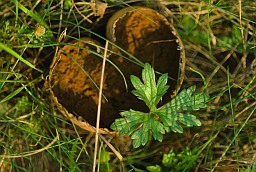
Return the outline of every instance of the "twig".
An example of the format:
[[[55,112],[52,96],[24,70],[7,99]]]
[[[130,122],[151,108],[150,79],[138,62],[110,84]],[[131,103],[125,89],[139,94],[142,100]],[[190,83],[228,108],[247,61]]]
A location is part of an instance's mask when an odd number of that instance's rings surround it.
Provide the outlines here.
[[[46,146],[33,152],[27,154],[19,155],[0,155],[0,158],[17,158],[26,157],[37,154],[46,150],[52,146],[58,139],[59,141],[59,137],[58,132],[56,136],[54,139],[53,139],[51,143],[50,143]]]
[[[95,146],[94,155],[93,168],[93,172],[95,172],[96,167],[96,163],[98,147],[99,128],[100,120],[101,107],[102,95],[102,91],[104,79],[104,75],[106,59],[107,55],[108,47],[108,41],[107,39],[105,46],[105,48],[103,60],[102,69],[100,85],[99,96],[98,102],[97,117],[96,125],[95,140]]]
[[[123,157],[120,153],[120,152],[117,151],[112,144],[105,139],[100,133],[99,135],[101,138],[113,152],[118,158],[120,161],[123,161]]]
[[[77,11],[83,18],[84,19],[90,23],[94,23],[88,18],[94,14],[92,13],[90,13],[90,14],[86,16],[82,14],[82,13],[77,7],[75,4],[74,0],[72,0],[73,5],[74,7]]]

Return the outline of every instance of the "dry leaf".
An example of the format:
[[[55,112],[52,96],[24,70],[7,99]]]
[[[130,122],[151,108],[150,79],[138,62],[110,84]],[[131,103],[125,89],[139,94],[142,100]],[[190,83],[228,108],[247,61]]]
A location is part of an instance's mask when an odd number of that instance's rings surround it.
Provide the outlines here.
[[[35,33],[36,38],[39,39],[40,38],[45,34],[45,30],[47,30],[43,27],[45,26],[39,25],[36,30]]]
[[[105,11],[107,7],[107,3],[99,2],[101,1],[97,1],[93,3],[90,3],[91,8],[95,16],[100,16],[100,18],[104,18],[103,17],[105,13]]]

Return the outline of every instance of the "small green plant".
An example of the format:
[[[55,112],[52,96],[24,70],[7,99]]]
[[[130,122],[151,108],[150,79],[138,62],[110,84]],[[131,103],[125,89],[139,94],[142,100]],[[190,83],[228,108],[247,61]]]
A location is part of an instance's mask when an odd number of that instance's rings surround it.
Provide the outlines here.
[[[183,40],[187,40],[192,42],[196,44],[207,44],[208,40],[208,35],[207,31],[204,30],[200,28],[193,18],[190,16],[183,16],[180,22],[182,24],[183,28],[184,29],[177,29],[178,32],[182,39]]]
[[[197,148],[195,148],[192,150],[190,150],[187,146],[186,149],[183,151],[177,154],[176,155],[172,149],[168,154],[164,154],[163,157],[162,162],[162,166],[158,165],[152,166],[147,166],[147,170],[151,172],[159,172],[170,171],[171,169],[177,171],[181,171],[185,172],[186,171],[190,171],[193,166],[197,163],[200,157],[197,153]]]
[[[159,78],[157,84],[155,78],[154,69],[149,65],[151,64],[146,63],[142,72],[142,76],[143,84],[138,77],[131,75],[130,79],[132,83],[135,88],[132,92],[137,97],[145,102],[149,109],[149,112],[147,113],[142,112],[131,109],[130,110],[121,112],[120,115],[124,118],[117,119],[112,123],[111,128],[116,131],[120,131],[120,135],[129,134],[133,140],[133,147],[136,148],[147,143],[151,135],[153,135],[153,138],[161,142],[163,139],[163,134],[170,132],[171,130],[174,132],[183,133],[183,127],[179,124],[183,124],[189,127],[194,126],[200,126],[201,122],[197,119],[195,115],[191,114],[190,112],[198,110],[207,106],[206,103],[209,99],[209,95],[204,93],[200,93],[194,94],[196,87],[192,86],[180,92],[174,99],[162,106],[158,108],[157,106],[162,97],[167,91],[170,86],[167,86],[168,74],[162,74]]]

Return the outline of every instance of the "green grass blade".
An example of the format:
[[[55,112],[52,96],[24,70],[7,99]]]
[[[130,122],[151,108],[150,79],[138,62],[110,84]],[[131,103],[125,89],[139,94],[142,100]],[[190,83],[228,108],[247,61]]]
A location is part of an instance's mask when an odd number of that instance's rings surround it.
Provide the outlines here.
[[[5,82],[11,83],[15,83],[20,82],[18,83],[23,83],[26,81],[18,80],[10,80],[0,79],[0,83],[7,83]],[[2,87],[1,86],[0,84],[0,91]]]
[[[50,30],[49,26],[45,23],[41,17],[32,12],[24,6],[15,0],[12,0],[12,1],[16,6],[16,8],[18,4],[19,9],[20,9],[25,13],[34,19],[39,23],[43,25],[47,30]]]
[[[18,21],[18,0],[13,0],[13,1],[15,5],[15,27],[17,25]]]
[[[18,59],[30,67],[42,73],[42,70],[41,70],[37,68],[29,62],[22,57],[20,55],[10,48],[1,43],[0,44],[0,49],[3,49],[4,50]]]
[[[2,74],[2,78],[0,80],[0,89],[1,91],[3,87],[5,83],[4,79],[5,80],[7,80],[8,76],[7,77],[7,72],[0,72],[0,77]],[[7,65],[5,70],[8,71],[8,70],[10,66],[10,62],[7,62]]]
[[[15,96],[23,90],[26,86],[25,84],[24,86],[19,88],[11,93],[3,99],[0,101],[0,103],[3,103],[9,100]]]
[[[218,164],[222,161],[224,157],[228,152],[228,151],[232,145],[236,140],[238,137],[240,133],[246,125],[251,117],[253,116],[254,113],[255,115],[256,108],[255,106],[244,122],[238,131],[233,138],[229,144],[223,152],[221,156],[217,161],[214,166],[211,170],[211,172],[212,172],[217,168]]]

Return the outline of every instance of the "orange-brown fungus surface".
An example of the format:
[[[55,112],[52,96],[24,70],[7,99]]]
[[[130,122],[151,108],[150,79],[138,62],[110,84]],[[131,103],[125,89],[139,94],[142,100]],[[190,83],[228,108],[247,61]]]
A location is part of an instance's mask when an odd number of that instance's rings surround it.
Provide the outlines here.
[[[148,62],[154,67],[156,71],[163,73],[168,73],[170,77],[177,79],[175,80],[168,80],[170,87],[167,94],[163,99],[162,104],[170,100],[170,96],[175,88],[179,71],[180,53],[176,39],[166,19],[162,16],[152,10],[141,9],[129,12],[117,21],[115,29],[116,44],[134,56],[143,63]],[[99,52],[98,48],[87,43],[76,43],[65,46],[58,52],[58,59],[53,69],[52,84],[54,93],[60,103],[72,114],[82,116],[86,121],[95,126],[98,100],[98,93],[99,91],[88,75],[94,80],[97,86],[99,86],[101,73],[102,58],[90,52]],[[102,105],[100,127],[108,127],[115,119],[120,117],[119,113],[124,110],[133,109],[148,112],[148,109],[142,101],[137,99],[131,92],[134,89],[130,81],[130,75],[134,75],[141,77],[142,67],[132,62],[132,57],[122,52],[122,56],[113,54],[108,59],[117,66],[124,76],[127,82],[128,88],[125,87],[124,80],[119,71],[111,64],[107,62],[105,71],[103,93],[106,97],[107,101],[103,99]]]

